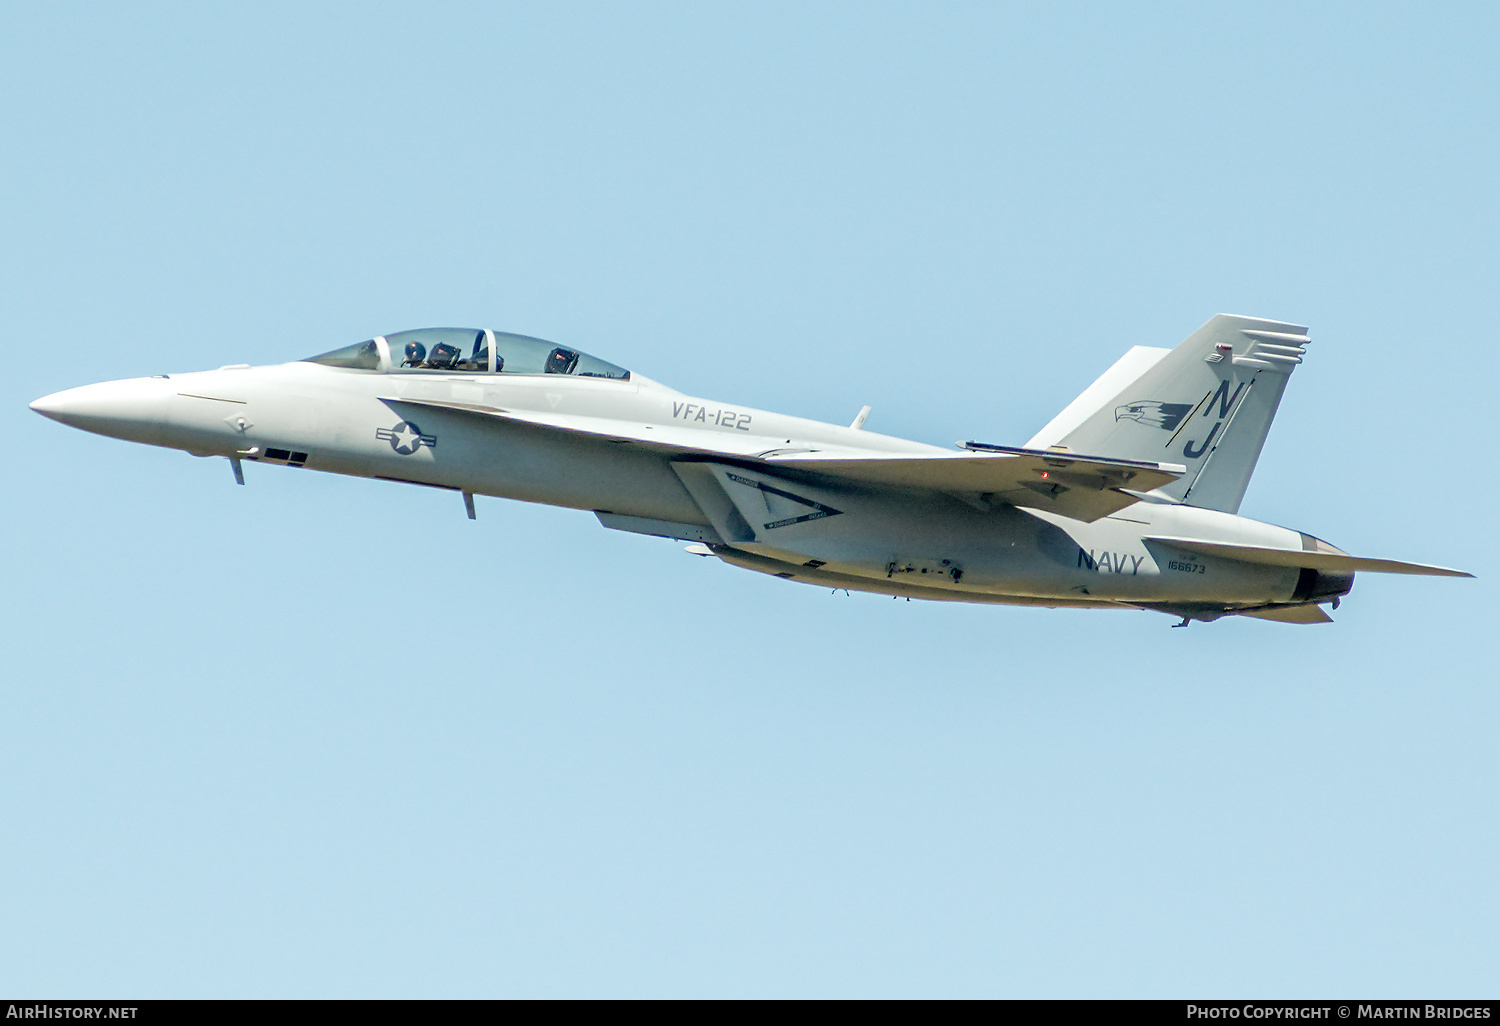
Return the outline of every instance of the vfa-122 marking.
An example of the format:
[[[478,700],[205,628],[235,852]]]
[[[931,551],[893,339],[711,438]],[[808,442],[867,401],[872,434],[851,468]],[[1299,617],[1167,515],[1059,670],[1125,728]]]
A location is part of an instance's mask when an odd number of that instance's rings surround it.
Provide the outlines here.
[[[749,432],[753,415],[726,408],[715,408],[711,410],[704,405],[682,402],[673,402],[673,417],[691,422],[710,424],[715,426]]]

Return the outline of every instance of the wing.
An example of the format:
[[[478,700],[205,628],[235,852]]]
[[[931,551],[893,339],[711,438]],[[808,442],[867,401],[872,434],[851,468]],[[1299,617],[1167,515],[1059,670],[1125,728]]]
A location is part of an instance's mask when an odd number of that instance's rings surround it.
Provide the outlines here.
[[[1186,469],[1181,465],[967,443],[969,451],[901,454],[842,451],[789,452],[775,444],[781,439],[731,433],[711,435],[691,428],[533,411],[519,411],[449,401],[387,397],[381,402],[439,408],[590,437],[629,442],[667,456],[726,455],[858,485],[985,496],[993,501],[1048,511],[1088,523],[1139,501],[1132,492],[1149,491],[1177,479]]]
[[[1474,577],[1470,573],[1448,568],[1383,559],[1358,557],[1339,552],[1290,550],[1168,537],[1145,537],[1144,541],[1158,543],[1187,551],[1263,565],[1306,568],[1336,572],[1375,572],[1452,577]]]

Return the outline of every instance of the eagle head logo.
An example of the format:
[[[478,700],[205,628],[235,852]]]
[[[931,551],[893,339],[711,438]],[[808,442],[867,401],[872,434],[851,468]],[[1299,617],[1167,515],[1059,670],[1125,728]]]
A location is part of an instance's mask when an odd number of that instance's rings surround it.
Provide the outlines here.
[[[1190,404],[1168,403],[1156,401],[1134,401],[1114,408],[1116,421],[1128,419],[1169,431],[1175,429],[1191,409]]]

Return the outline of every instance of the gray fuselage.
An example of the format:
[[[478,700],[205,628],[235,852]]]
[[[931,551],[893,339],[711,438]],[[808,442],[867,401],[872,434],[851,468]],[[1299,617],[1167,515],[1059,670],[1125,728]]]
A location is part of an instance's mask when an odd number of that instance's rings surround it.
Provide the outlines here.
[[[40,412],[89,431],[210,456],[275,463],[599,512],[608,527],[699,541],[729,563],[807,583],[913,597],[1022,604],[1150,607],[1191,614],[1308,600],[1308,571],[1187,554],[1149,541],[1150,536],[1174,536],[1284,549],[1305,548],[1307,535],[1245,518],[1187,505],[1141,501],[1090,523],[966,494],[862,485],[764,462],[772,453],[947,454],[950,450],[869,432],[687,396],[635,374],[625,378],[356,369],[300,362],[108,382],[59,393],[33,404]],[[765,516],[746,503],[765,502]]]

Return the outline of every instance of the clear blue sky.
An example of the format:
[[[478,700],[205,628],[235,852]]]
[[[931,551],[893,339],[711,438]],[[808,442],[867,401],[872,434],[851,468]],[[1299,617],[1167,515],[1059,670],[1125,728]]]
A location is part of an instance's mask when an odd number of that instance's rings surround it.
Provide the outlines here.
[[[0,556],[0,993],[62,996],[990,995],[999,996],[1493,996],[1500,977],[1500,703],[1494,659],[1496,478],[1497,8],[1492,4],[1254,4],[8,4],[0,15],[0,309],[9,339],[0,415],[8,447]],[[871,429],[931,441],[1022,442],[1130,345],[1172,345],[1221,310],[1309,323],[1314,342],[1290,389],[1242,511],[1368,555],[1460,565],[1478,581],[1363,576],[1328,627],[1230,621],[1175,631],[1157,614],[985,608],[829,595],[686,555],[679,544],[604,531],[589,514],[482,499],[476,524],[449,493],[253,465],[237,489],[225,463],[90,436],[30,414],[31,398],[96,380],[292,359],[409,326],[477,324],[559,339],[697,395],[846,423],[867,402]]]

